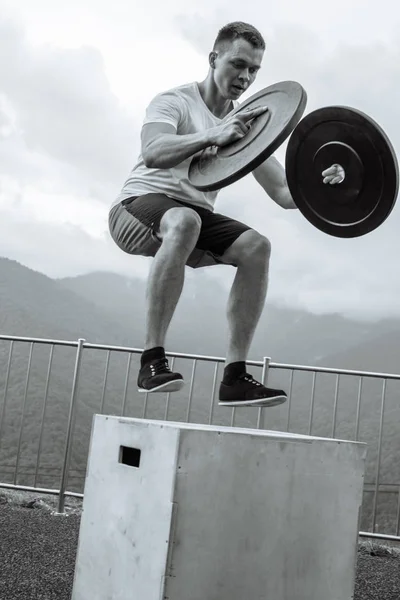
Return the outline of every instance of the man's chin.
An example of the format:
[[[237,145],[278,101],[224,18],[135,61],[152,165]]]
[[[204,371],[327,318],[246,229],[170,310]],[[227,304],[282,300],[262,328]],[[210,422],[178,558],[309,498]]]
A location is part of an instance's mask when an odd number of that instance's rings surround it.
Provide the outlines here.
[[[243,93],[243,91],[236,90],[236,91],[231,89],[227,92],[226,97],[227,100],[238,100],[241,96]]]
[[[244,94],[246,90],[244,89],[238,88],[234,88],[234,87],[230,89],[231,98],[234,99],[238,99]]]

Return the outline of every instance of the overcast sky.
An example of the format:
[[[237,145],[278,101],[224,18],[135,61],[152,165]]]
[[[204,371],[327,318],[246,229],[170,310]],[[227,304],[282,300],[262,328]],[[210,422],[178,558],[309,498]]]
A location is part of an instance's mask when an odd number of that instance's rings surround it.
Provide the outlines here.
[[[146,277],[150,260],[124,255],[110,240],[107,227],[108,210],[138,156],[140,128],[146,105],[157,92],[191,81],[203,79],[207,73],[207,56],[219,27],[233,20],[244,20],[257,26],[266,38],[267,48],[262,69],[250,93],[280,80],[291,79],[301,82],[308,94],[307,112],[326,105],[343,104],[357,107],[376,119],[387,132],[398,154],[400,147],[400,5],[393,0],[337,0],[333,3],[322,3],[315,0],[248,1],[192,0],[68,0],[0,0],[0,254],[56,278],[101,270]],[[251,175],[221,192],[216,209],[254,226],[273,242],[269,298],[271,302],[305,308],[318,313],[336,311],[349,316],[375,317],[400,316],[400,209],[397,205],[388,220],[375,233],[348,241],[324,235],[310,225],[297,211],[285,211],[273,204]],[[234,274],[229,267],[210,268],[210,278],[222,278],[228,286]],[[285,145],[276,154],[283,162]]]

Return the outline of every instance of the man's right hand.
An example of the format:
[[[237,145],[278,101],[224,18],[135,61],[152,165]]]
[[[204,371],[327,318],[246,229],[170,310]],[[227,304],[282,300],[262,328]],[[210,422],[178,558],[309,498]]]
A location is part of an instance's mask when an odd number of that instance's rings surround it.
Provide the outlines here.
[[[217,127],[213,128],[211,137],[212,141],[212,145],[222,147],[239,140],[247,134],[251,127],[251,123],[254,119],[267,111],[268,107],[264,106],[263,106],[252,109],[246,109],[238,113],[227,115]]]

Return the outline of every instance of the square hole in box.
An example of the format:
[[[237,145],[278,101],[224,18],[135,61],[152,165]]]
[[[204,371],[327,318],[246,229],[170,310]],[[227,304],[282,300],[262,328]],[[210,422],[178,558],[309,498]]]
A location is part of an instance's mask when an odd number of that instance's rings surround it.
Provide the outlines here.
[[[134,467],[139,469],[141,457],[141,450],[137,448],[133,448],[124,446],[120,446],[119,463]]]

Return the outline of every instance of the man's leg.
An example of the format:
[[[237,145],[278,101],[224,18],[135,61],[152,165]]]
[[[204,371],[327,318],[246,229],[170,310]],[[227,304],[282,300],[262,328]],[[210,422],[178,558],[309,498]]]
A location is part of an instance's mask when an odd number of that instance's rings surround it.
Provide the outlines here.
[[[272,406],[286,401],[286,394],[281,390],[272,390],[261,385],[246,373],[245,364],[258,322],[264,308],[268,284],[268,275],[270,255],[270,244],[268,240],[251,229],[239,236],[222,257],[225,262],[237,264],[237,271],[229,296],[227,313],[229,328],[229,335],[224,378],[220,391],[220,403],[226,405],[258,404],[262,400],[266,400],[261,404]]]
[[[227,314],[229,327],[229,336],[226,360],[226,364],[242,361],[246,361],[256,328],[264,307],[267,290],[270,253],[271,249],[269,241],[251,230],[242,234],[232,245],[222,258],[234,261],[238,265],[228,302]]]
[[[158,346],[164,346],[166,334],[183,288],[186,262],[197,241],[201,226],[201,221],[196,212],[186,208],[172,208],[165,213],[160,222],[160,236],[162,240],[162,245],[153,260],[149,275],[147,287],[147,305],[145,350]]]
[[[201,220],[197,213],[190,208],[170,208],[163,216],[160,223],[160,236],[162,240],[161,246],[153,260],[149,276],[147,288],[147,304],[145,350],[141,358],[141,370],[138,381],[140,391],[175,391],[182,386],[183,380],[180,374],[172,374],[166,365],[164,350],[166,334],[183,288],[186,262],[196,244],[201,228]]]

